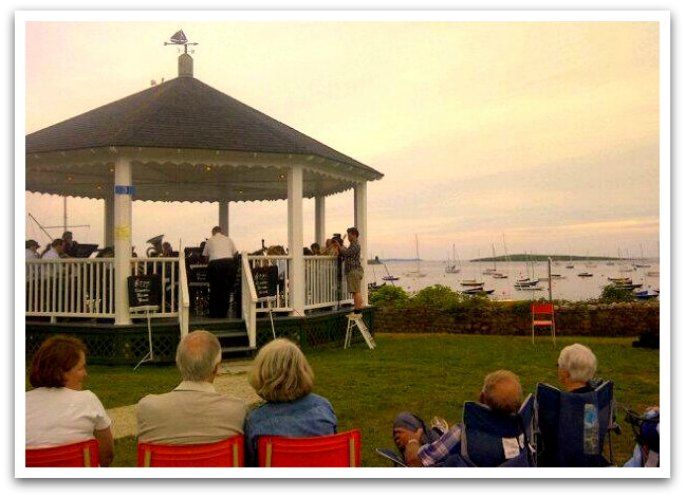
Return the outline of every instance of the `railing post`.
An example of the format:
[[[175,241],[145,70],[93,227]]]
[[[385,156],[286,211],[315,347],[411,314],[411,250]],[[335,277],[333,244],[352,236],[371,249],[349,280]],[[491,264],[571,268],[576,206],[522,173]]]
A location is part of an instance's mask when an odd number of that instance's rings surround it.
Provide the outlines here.
[[[189,333],[189,308],[190,304],[189,299],[189,294],[188,281],[185,263],[184,248],[183,243],[180,243],[178,261],[179,269],[178,273],[179,281],[179,293],[178,297],[179,301],[179,322],[181,339]]]
[[[245,252],[241,258],[241,265],[242,273],[241,277],[242,303],[242,311],[248,335],[249,346],[256,349],[256,301],[257,297],[248,256]]]

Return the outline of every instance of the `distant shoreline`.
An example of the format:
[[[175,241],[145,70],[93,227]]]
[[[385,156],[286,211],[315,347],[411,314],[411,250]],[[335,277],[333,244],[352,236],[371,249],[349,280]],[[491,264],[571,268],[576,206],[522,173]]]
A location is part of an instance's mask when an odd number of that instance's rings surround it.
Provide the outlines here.
[[[595,261],[624,261],[629,262],[629,260],[624,258],[603,256],[586,256],[564,255],[519,254],[514,254],[509,256],[485,257],[483,258],[469,259],[468,262],[529,262],[533,261],[538,262],[546,262],[549,258],[554,262],[572,262]],[[380,259],[380,263],[393,262],[414,262],[419,261],[424,262],[429,262],[429,260],[417,258],[389,258],[385,259]],[[642,258],[636,259],[631,260],[643,260]]]

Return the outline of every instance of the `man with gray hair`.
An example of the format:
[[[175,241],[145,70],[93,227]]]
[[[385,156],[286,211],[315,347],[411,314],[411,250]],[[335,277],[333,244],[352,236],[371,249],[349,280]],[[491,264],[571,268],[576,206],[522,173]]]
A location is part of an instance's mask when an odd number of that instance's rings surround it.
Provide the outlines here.
[[[595,375],[597,367],[597,359],[593,352],[587,347],[580,344],[576,343],[561,350],[557,363],[559,381],[563,388],[568,392],[577,393],[591,392],[595,389],[591,382]]]
[[[168,393],[147,395],[139,401],[136,411],[138,434],[138,441],[145,442],[171,444],[192,444],[216,442],[238,434],[242,434],[246,410],[245,402],[238,398],[218,393],[213,385],[221,360],[221,346],[215,335],[203,330],[199,330],[190,333],[180,341],[176,354],[176,364],[181,374],[182,381],[175,389]]]

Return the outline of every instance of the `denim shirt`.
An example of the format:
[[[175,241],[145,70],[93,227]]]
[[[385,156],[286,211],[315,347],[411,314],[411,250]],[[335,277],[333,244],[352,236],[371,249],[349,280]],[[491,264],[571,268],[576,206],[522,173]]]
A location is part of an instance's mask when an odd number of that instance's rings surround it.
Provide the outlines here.
[[[335,434],[337,429],[337,419],[332,406],[328,400],[316,394],[309,394],[292,402],[272,403],[267,403],[249,412],[246,418],[244,427],[245,441],[245,461],[247,466],[257,466],[257,440],[259,436],[266,435],[301,437]]]

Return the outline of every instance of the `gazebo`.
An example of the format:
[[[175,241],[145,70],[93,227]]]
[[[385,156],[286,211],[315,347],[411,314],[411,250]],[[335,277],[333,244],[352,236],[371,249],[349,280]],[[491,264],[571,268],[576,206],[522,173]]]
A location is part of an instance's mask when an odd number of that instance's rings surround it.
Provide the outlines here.
[[[322,246],[325,238],[326,197],[350,189],[354,191],[354,223],[361,232],[362,264],[366,264],[367,202],[367,182],[383,178],[381,173],[216,90],[193,77],[193,58],[185,52],[178,58],[178,77],[33,133],[26,136],[26,191],[105,200],[105,245],[114,247],[113,268],[113,316],[115,325],[131,324],[127,280],[131,273],[132,200],[218,202],[218,224],[225,233],[230,233],[230,202],[265,200],[287,200],[288,224],[290,313],[304,315],[306,305],[305,258],[300,249],[303,245],[303,198],[315,198],[315,236]]]

